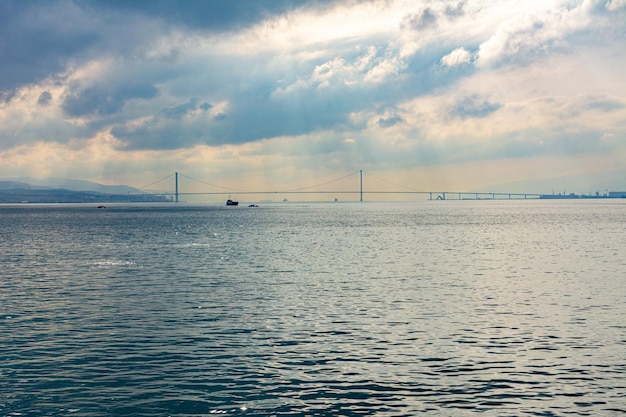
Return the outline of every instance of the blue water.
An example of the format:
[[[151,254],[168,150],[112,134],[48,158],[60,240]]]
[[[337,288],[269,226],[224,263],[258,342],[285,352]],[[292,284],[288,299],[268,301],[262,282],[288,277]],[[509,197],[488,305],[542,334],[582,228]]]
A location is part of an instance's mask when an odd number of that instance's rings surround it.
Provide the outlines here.
[[[259,208],[185,205],[137,206],[0,206],[0,416],[198,416],[219,414],[257,416],[476,416],[609,416],[626,414],[626,200],[591,200],[587,201],[529,201],[429,202],[389,205],[373,203],[305,204],[268,204]]]

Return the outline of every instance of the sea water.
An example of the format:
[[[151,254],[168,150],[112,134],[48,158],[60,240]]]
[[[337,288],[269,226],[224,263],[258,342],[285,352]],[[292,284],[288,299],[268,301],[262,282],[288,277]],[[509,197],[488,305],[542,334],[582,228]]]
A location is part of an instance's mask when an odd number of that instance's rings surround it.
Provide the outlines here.
[[[259,416],[475,416],[609,416],[626,414],[626,200],[592,200],[435,202],[405,203],[267,204],[257,208],[167,204],[158,206],[116,205],[101,209],[88,205],[0,206],[0,416],[200,416],[217,414]]]

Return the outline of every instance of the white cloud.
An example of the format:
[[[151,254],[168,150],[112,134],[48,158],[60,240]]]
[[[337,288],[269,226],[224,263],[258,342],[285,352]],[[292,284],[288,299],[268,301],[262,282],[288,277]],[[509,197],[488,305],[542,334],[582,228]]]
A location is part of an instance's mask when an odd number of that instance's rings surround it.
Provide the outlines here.
[[[220,53],[249,55],[272,51],[283,53],[332,43],[340,47],[343,42],[351,43],[361,39],[369,39],[380,36],[387,36],[398,31],[398,23],[402,10],[395,2],[353,2],[349,1],[318,9],[297,10],[290,13],[266,20],[234,35],[230,33],[218,36],[203,44],[204,47]]]
[[[397,58],[391,59],[383,59],[375,66],[368,71],[363,78],[366,82],[382,82],[386,80],[391,77],[398,75],[400,71],[406,68],[406,64],[402,60]]]
[[[482,67],[493,65],[514,63],[523,65],[533,60],[540,59],[555,53],[566,53],[577,46],[569,38],[580,31],[597,32],[612,26],[611,18],[597,13],[590,1],[585,1],[575,6],[569,3],[556,3],[544,2],[548,7],[540,7],[520,13],[511,13],[498,24],[495,30],[488,39],[482,42],[477,53],[476,64]]]
[[[606,9],[610,11],[616,11],[620,9],[626,9],[626,0],[611,0],[606,3]]]
[[[459,47],[443,57],[442,56],[441,62],[443,65],[451,67],[469,63],[471,59],[472,54],[463,47]]]

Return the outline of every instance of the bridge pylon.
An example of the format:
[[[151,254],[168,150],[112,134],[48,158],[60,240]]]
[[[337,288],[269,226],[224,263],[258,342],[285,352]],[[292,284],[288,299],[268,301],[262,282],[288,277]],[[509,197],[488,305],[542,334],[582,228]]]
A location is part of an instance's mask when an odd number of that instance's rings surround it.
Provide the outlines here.
[[[178,172],[175,172],[175,202],[178,203],[179,201],[179,193],[178,176]]]
[[[361,168],[360,173],[360,202],[363,202],[363,171]]]

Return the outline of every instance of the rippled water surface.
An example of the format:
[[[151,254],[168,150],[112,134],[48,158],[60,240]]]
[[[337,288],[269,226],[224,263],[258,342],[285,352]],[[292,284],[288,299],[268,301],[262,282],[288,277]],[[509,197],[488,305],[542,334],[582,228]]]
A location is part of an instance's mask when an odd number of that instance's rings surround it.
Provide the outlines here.
[[[153,206],[113,206],[99,210],[90,206],[0,206],[0,416],[170,416],[218,414],[260,416],[403,416],[416,415],[567,416],[626,415],[626,200],[593,200],[583,201],[426,202],[411,204],[276,204],[258,208],[175,205]]]

